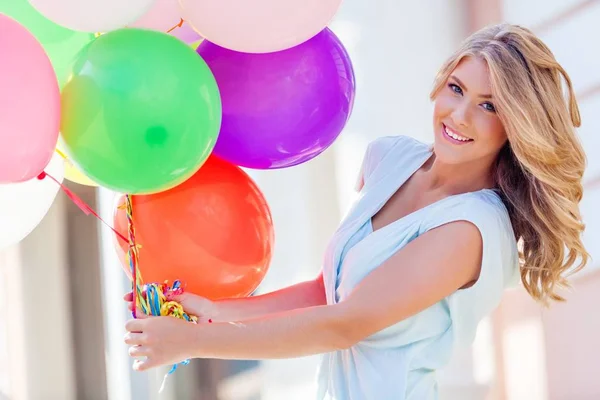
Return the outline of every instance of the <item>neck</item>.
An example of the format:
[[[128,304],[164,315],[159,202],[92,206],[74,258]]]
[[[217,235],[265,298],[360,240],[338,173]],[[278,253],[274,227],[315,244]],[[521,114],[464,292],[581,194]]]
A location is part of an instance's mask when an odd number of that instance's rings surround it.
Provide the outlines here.
[[[423,169],[423,176],[425,179],[425,184],[429,190],[438,191],[447,195],[453,195],[463,193],[476,191],[487,188],[490,189],[495,187],[494,176],[493,178],[494,160],[486,162],[482,160],[476,160],[471,162],[458,164],[446,164],[439,160],[434,154],[427,162]]]

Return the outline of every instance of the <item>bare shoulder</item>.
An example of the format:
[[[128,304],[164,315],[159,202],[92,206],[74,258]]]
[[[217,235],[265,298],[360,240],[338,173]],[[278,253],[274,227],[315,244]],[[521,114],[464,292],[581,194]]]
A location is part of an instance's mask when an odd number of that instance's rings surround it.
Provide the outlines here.
[[[437,269],[442,268],[446,270],[462,271],[463,275],[471,279],[475,279],[479,273],[483,249],[483,240],[480,228],[471,221],[461,219],[447,222],[428,231],[409,244],[403,258],[409,257],[414,260],[428,264]]]

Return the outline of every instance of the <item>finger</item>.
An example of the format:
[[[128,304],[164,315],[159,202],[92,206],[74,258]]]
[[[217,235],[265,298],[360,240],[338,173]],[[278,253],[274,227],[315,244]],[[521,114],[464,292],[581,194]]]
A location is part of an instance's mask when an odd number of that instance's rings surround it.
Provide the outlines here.
[[[147,316],[139,306],[136,310],[135,318],[142,319],[146,317],[148,317]],[[129,311],[133,311],[133,303],[129,303],[127,306],[127,307]]]
[[[125,325],[125,329],[129,332],[140,333],[142,333],[145,325],[145,321],[142,319],[134,319],[127,321]]]
[[[126,301],[133,301],[133,292],[131,291],[127,293],[123,296],[123,299]],[[146,290],[144,289],[141,294],[143,298],[146,298]]]
[[[188,293],[183,293],[171,291],[168,291],[165,295],[166,299],[169,301],[175,301],[179,302],[184,301],[185,298]]]
[[[149,357],[152,353],[150,348],[146,346],[141,346],[137,345],[139,346],[131,346],[128,351],[129,355],[132,357]]]
[[[124,342],[129,345],[143,345],[148,344],[147,338],[147,334],[142,333],[129,332],[124,335]]]
[[[148,315],[143,312],[141,308],[137,308],[136,314],[136,318],[142,320],[147,319],[154,316],[151,315]]]
[[[136,360],[133,365],[133,370],[141,372],[156,367],[159,365],[154,358],[150,357],[147,357],[143,360]]]

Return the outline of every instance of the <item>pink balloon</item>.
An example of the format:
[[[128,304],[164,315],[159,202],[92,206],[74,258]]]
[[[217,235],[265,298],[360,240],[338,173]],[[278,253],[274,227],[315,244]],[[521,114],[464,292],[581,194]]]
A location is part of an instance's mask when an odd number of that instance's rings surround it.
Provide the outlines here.
[[[22,182],[37,177],[49,163],[57,143],[60,123],[60,92],[55,72],[49,59],[41,45],[28,30],[14,20],[0,13],[0,184]]]
[[[179,0],[183,10],[183,17],[202,36],[209,41],[227,49],[249,53],[265,53],[279,51],[293,47],[311,38],[324,29],[334,16],[339,8],[342,0],[255,0],[251,1],[229,0]]]
[[[164,32],[165,32],[180,23],[181,17],[181,9],[177,0],[156,0],[151,9],[135,22],[129,25],[131,27],[144,28]]]
[[[200,35],[196,32],[186,23],[182,19],[182,10],[177,0],[157,0],[154,5],[150,10],[134,23],[129,26],[133,27],[150,29],[162,32],[167,32],[188,44],[195,42],[201,39]]]

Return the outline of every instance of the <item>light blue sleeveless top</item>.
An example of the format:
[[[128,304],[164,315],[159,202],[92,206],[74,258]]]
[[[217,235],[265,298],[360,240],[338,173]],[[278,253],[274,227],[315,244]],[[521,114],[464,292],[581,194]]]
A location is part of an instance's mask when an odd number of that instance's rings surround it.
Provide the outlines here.
[[[430,230],[452,221],[465,220],[472,222],[480,231],[483,241],[483,253],[480,277],[473,286],[458,291],[434,305],[367,338],[349,349],[325,354],[318,372],[318,400],[434,400],[438,398],[435,371],[447,363],[456,347],[469,345],[473,341],[479,321],[499,305],[504,289],[518,282],[519,268],[517,245],[507,210],[496,192],[488,189],[448,197],[414,212],[374,232],[371,223],[371,218],[410,176],[420,168],[432,155],[430,146],[405,136],[390,136],[377,139],[368,146],[362,170],[364,183],[358,198],[334,235],[325,256],[323,274],[328,305],[343,301],[363,278],[411,241]]]

